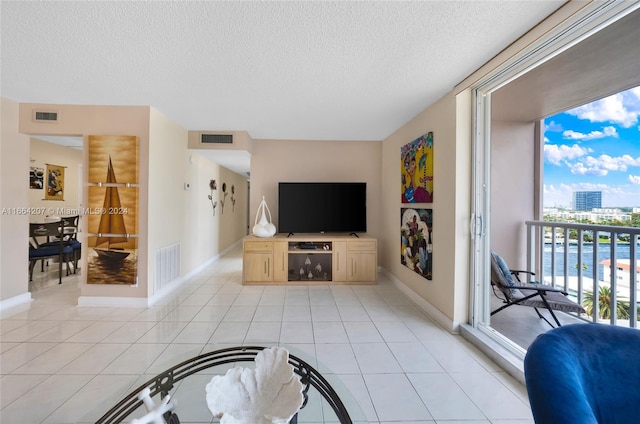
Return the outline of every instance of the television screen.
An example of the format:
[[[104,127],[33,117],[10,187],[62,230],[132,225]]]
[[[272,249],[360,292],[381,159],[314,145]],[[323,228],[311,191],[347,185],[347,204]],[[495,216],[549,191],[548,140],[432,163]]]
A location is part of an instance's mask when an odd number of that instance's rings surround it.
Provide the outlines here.
[[[278,231],[282,233],[305,233],[332,232],[363,233],[367,230],[366,215],[366,183],[358,182],[280,182],[279,186],[278,209]]]

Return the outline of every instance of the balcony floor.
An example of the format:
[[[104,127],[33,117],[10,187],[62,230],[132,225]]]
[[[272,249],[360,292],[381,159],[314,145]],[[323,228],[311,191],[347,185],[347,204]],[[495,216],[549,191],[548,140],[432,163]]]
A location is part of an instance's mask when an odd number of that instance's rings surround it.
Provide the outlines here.
[[[543,320],[540,319],[533,308],[524,306],[512,305],[491,317],[491,327],[520,346],[525,349],[534,341],[537,336],[546,332],[552,328]],[[584,323],[584,321],[564,312],[554,311],[562,325]],[[494,310],[502,305],[502,301],[492,294],[491,309]],[[540,310],[543,315],[551,322],[555,324],[547,310]]]

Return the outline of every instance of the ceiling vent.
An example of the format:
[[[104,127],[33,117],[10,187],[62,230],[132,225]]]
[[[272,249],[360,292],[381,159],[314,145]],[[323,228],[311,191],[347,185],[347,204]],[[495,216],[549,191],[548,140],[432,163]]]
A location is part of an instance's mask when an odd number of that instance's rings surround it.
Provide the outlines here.
[[[233,144],[233,134],[201,134],[201,144]]]
[[[58,120],[58,112],[48,111],[34,111],[34,120],[37,122],[57,122]]]

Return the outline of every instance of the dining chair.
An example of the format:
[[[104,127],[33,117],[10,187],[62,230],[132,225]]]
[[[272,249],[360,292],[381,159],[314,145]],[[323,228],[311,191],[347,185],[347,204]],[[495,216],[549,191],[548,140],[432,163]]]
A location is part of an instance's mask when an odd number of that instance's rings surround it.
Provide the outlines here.
[[[59,267],[58,274],[59,284],[61,284],[62,274],[62,265],[65,260],[70,260],[73,254],[73,249],[61,235],[64,230],[64,224],[61,220],[57,222],[41,223],[29,223],[29,281],[33,281],[33,270],[38,260],[45,260],[51,258],[57,258]],[[53,241],[42,241],[45,240],[55,240]]]

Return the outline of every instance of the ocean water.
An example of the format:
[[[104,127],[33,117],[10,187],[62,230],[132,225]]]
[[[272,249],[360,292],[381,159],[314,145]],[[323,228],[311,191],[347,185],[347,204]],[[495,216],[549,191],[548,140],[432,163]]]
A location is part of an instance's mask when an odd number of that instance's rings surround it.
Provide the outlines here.
[[[593,254],[594,244],[583,244],[582,251],[583,277],[593,278]],[[568,268],[569,276],[578,276],[578,271],[577,267],[578,259],[578,246],[574,244],[568,245]],[[564,270],[564,244],[556,244],[555,249],[555,276],[563,276]],[[550,243],[544,246],[544,276],[551,276],[551,265],[552,247]],[[598,262],[611,258],[611,248],[610,244],[599,243],[598,246]],[[630,259],[630,244],[617,244],[616,254],[618,259]],[[600,282],[604,280],[604,266],[599,263],[597,264],[597,278]],[[636,246],[636,259],[640,259],[640,246]]]

